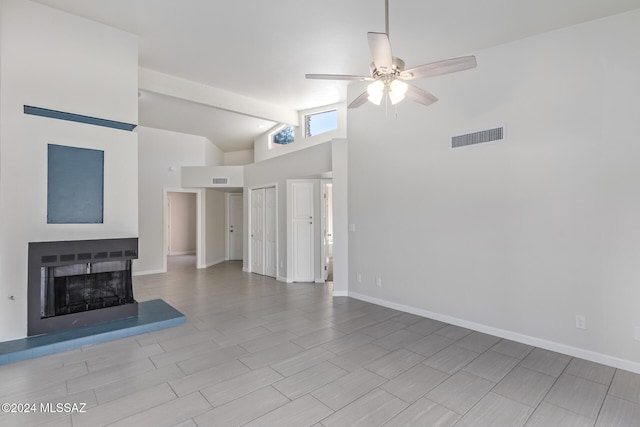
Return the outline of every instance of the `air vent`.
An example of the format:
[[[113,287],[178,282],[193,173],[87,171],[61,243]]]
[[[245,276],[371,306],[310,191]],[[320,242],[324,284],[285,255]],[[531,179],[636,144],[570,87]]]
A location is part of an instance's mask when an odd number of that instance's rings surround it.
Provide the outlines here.
[[[60,261],[62,262],[75,261],[76,257],[75,254],[63,254],[65,255],[60,255]]]
[[[224,185],[228,184],[229,178],[227,177],[213,177],[212,180],[212,184],[215,185]]]
[[[46,263],[57,262],[58,258],[56,255],[46,255],[41,257],[41,261],[42,263]]]
[[[451,141],[452,143],[452,148],[457,148],[489,142],[502,141],[504,140],[504,127],[495,128],[471,133],[452,137]]]

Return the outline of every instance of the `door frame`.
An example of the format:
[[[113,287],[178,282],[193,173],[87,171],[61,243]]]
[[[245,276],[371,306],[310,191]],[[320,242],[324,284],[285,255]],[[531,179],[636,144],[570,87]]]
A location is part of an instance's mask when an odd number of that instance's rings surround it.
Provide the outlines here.
[[[206,268],[206,254],[205,252],[203,234],[205,230],[204,216],[202,211],[204,196],[204,189],[165,188],[163,188],[163,246],[162,250],[163,256],[163,272],[167,273],[168,239],[169,216],[168,207],[168,193],[196,193],[196,269]]]
[[[278,193],[278,183],[274,182],[248,188],[247,203],[246,221],[243,222],[248,226],[245,233],[244,243],[247,249],[246,272],[252,273],[252,248],[251,244],[252,226],[252,192],[256,190],[271,188],[275,188],[276,200],[275,206],[276,212],[275,211],[276,221],[276,278],[280,277],[279,237],[279,215],[278,202],[279,198]],[[265,254],[263,250],[263,256]]]
[[[320,267],[321,271],[319,272],[320,276],[316,275],[316,283],[323,283],[326,281],[328,272],[326,258],[327,260],[326,247],[326,238],[325,231],[327,222],[327,218],[329,214],[327,208],[327,196],[326,198],[327,190],[327,185],[333,185],[333,181],[330,179],[320,179],[320,185],[319,200],[321,213],[320,218],[320,240],[321,238],[320,247],[320,252],[321,256],[320,261]]]
[[[238,193],[226,193],[225,201],[226,205],[225,214],[225,260],[228,261],[230,260],[230,240],[229,236],[230,220],[230,210],[231,206],[230,201],[230,197],[235,196],[240,196],[244,198],[244,192],[240,192]],[[244,200],[242,204],[243,210],[243,234],[245,233],[244,226]],[[242,241],[244,247],[244,237]]]

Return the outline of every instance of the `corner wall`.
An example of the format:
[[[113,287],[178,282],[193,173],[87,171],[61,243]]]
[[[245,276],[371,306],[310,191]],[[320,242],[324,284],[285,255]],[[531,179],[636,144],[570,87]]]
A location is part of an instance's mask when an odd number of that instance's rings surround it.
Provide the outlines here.
[[[25,337],[27,328],[27,258],[28,242],[133,237],[138,236],[137,133],[23,114],[23,105],[29,105],[128,123],[137,123],[137,107],[138,53],[136,36],[26,0],[5,0],[0,3],[0,167],[0,297],[0,342]],[[51,143],[104,151],[104,224],[47,224],[47,145]]]
[[[139,127],[135,130],[139,136],[139,184],[140,192],[138,201],[140,214],[139,231],[139,259],[134,262],[134,273],[138,275],[143,274],[160,273],[166,271],[166,259],[164,255],[164,189],[173,190],[182,188],[181,177],[181,166],[205,166],[209,162],[222,163],[223,155],[221,151],[207,139],[203,137],[144,127]],[[206,239],[206,235],[200,237]],[[202,203],[206,206],[204,199]]]
[[[206,268],[225,261],[226,241],[226,200],[225,193],[218,190],[210,189],[205,189],[206,209],[206,231],[205,235],[206,255]]]
[[[349,113],[349,222],[356,227],[349,240],[349,293],[358,297],[426,313],[470,327],[640,372],[640,341],[634,340],[634,327],[640,326],[640,194],[639,190],[640,84],[640,10],[536,36],[475,53],[478,61],[477,69],[417,82],[441,100],[428,108],[405,101],[398,105],[398,118],[385,118],[384,109],[366,105]],[[489,128],[506,124],[506,142],[450,150],[450,136]],[[575,315],[586,315],[587,330],[575,329]],[[351,86],[349,95],[352,99],[362,88]],[[375,277],[382,277],[382,288],[375,287]],[[354,279],[361,272],[363,284]]]

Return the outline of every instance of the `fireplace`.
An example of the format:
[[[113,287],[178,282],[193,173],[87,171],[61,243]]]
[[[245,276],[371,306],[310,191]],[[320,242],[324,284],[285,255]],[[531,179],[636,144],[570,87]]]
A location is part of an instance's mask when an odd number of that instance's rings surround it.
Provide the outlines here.
[[[138,312],[137,304],[133,296],[131,269],[132,260],[137,258],[137,238],[48,242],[34,242],[29,244],[28,303],[28,336],[61,330],[77,328],[107,321],[136,316]]]

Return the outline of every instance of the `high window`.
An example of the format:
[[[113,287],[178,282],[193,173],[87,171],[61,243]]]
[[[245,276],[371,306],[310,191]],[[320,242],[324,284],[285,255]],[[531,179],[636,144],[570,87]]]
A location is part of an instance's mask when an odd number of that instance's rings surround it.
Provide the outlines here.
[[[337,110],[330,110],[327,111],[305,115],[305,137],[309,137],[321,134],[333,130],[337,129]]]
[[[272,143],[280,145],[286,145],[294,142],[294,130],[292,126],[287,126],[272,135]]]

